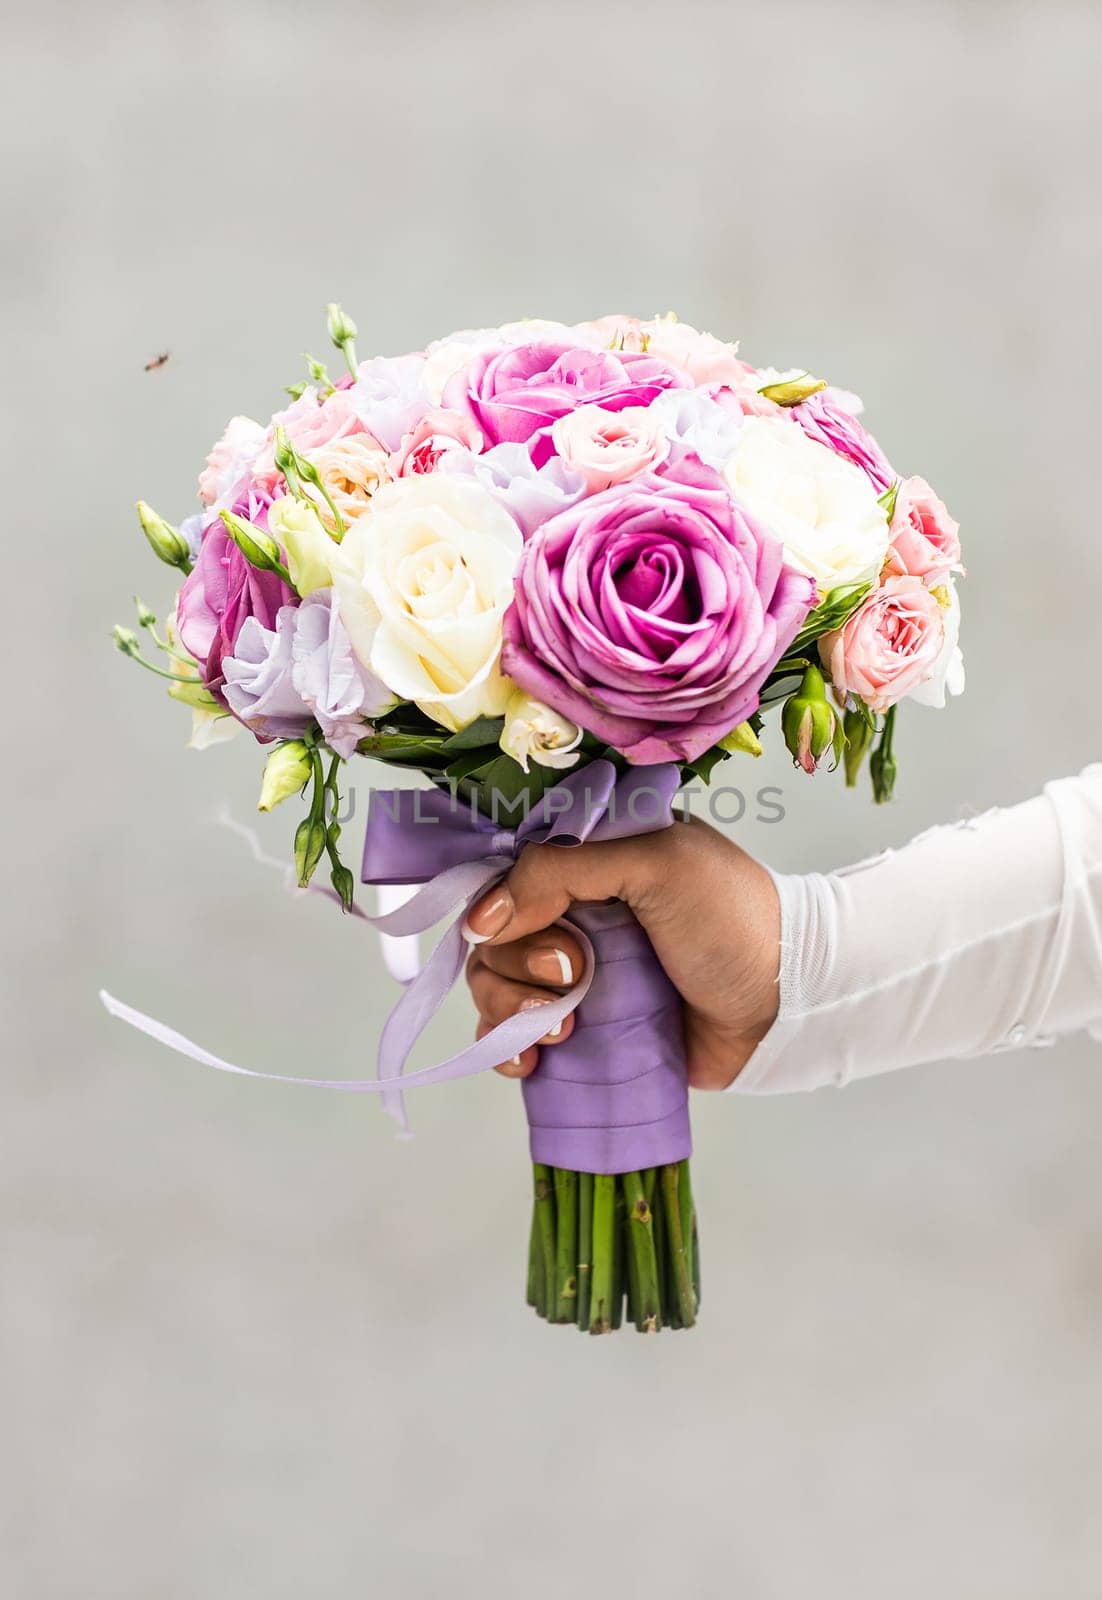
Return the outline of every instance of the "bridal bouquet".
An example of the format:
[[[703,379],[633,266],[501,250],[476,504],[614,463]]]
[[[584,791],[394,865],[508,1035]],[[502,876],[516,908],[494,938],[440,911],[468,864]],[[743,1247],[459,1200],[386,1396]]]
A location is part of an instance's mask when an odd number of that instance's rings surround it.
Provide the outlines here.
[[[431,786],[372,794],[361,880],[404,887],[375,922],[386,934],[410,934],[454,917],[425,968],[412,975],[383,1032],[377,1078],[327,1086],[375,1093],[404,1122],[401,1088],[482,1071],[527,1049],[576,1008],[576,1027],[524,1083],[535,1176],[527,1300],[546,1319],[604,1333],[628,1318],[641,1331],[692,1326],[700,1300],[699,1241],[689,1177],[690,1136],[679,1001],[640,928],[623,905],[575,906],[570,921],[588,957],[584,979],[549,1005],[519,1014],[443,1063],[405,1073],[410,1047],[463,968],[462,914],[532,841],[569,846],[668,826],[678,786],[729,759],[758,755],[765,711],[775,704],[791,756],[809,774],[829,755],[852,784],[867,753],[877,800],[893,792],[895,709],[904,698],[935,706],[962,686],[955,577],[962,572],[957,525],[923,478],[898,476],[861,421],[858,398],[800,370],[754,369],[729,344],[677,321],[613,316],[573,326],[535,320],[458,333],[407,356],[357,359],[354,323],[333,304],[328,329],[349,370],[334,379],[318,359],[268,422],[234,416],[199,474],[200,511],[175,527],[139,502],[140,522],[155,552],[183,578],[165,626],[139,601],[137,630],[116,628],[118,648],[168,680],[168,695],[191,708],[195,747],[246,729],[267,749],[259,809],[304,795],[293,855],[297,883],[306,887],[324,865],[333,897],[361,917],[338,820],[344,767],[357,754],[427,775]],[[237,1069],[106,995],[108,1008],[185,1053],[228,1071]],[[157,666],[142,651],[142,634],[164,658]]]

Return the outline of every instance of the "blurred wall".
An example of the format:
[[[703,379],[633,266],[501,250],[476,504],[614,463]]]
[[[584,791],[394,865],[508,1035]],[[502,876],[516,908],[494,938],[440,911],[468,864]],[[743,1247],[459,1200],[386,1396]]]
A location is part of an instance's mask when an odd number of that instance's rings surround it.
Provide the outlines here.
[[[673,308],[767,364],[805,364],[860,392],[890,456],[933,480],[964,526],[969,695],[941,716],[915,709],[900,726],[900,799],[892,809],[794,773],[776,746],[745,781],[784,786],[786,822],[736,831],[782,868],[828,866],[904,839],[926,824],[1021,797],[1098,754],[1096,433],[1099,350],[1098,9],[1078,4],[559,4],[39,4],[5,8],[2,306],[7,701],[3,1039],[0,1588],[15,1600],[197,1600],[647,1592],[754,1600],[1096,1597],[1101,1559],[1099,1060],[1085,1041],[788,1101],[695,1101],[706,1286],[704,1320],[691,1338],[588,1340],[539,1325],[521,1305],[528,1179],[519,1097],[496,1078],[434,1091],[413,1102],[418,1139],[401,1145],[371,1103],[230,1080],[178,1061],[102,1016],[101,983],[243,1061],[287,1073],[301,1057],[346,1074],[367,1070],[391,993],[372,939],[316,904],[295,905],[214,816],[221,798],[248,820],[260,770],[251,747],[185,753],[186,717],[109,646],[135,587],[163,615],[170,586],[136,532],[134,498],[185,515],[202,455],[232,409],[266,415],[324,338],[323,303],[340,297],[360,322],[362,350],[402,351],[460,324]],[[471,1026],[458,995],[433,1036],[437,1048]],[[262,821],[265,849],[283,852],[290,823]]]

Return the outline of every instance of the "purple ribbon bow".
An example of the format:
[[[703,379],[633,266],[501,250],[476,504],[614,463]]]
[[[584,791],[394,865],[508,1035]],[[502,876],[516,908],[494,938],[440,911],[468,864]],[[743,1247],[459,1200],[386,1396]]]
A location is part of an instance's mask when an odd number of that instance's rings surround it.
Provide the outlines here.
[[[442,1063],[404,1073],[410,1052],[462,972],[470,946],[462,934],[465,913],[486,888],[509,871],[527,843],[569,846],[641,835],[668,826],[680,775],[674,765],[631,768],[622,778],[608,761],[594,761],[548,790],[515,829],[499,827],[450,794],[439,790],[372,791],[365,842],[362,880],[375,884],[421,885],[411,899],[385,915],[363,918],[385,934],[415,936],[452,914],[454,918],[426,964],[409,982],[383,1028],[376,1079],[313,1079],[260,1072],[222,1060],[168,1027],[103,992],[106,1009],[169,1047],[218,1070],[259,1079],[353,1092],[379,1093],[388,1112],[408,1131],[403,1089],[475,1075],[523,1052],[577,1009],[571,1036],[542,1057],[540,1067],[524,1084],[533,1159],[577,1170],[612,1173],[679,1160],[691,1153],[679,998],[629,909],[618,902],[573,906],[570,919],[562,919],[579,940],[587,965],[577,985],[539,1007],[518,1013]]]

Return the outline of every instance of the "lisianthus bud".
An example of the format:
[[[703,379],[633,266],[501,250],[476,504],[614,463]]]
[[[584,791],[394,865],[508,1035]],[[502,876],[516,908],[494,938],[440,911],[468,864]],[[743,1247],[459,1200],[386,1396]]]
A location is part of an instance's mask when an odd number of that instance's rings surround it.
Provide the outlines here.
[[[892,706],[886,712],[879,742],[870,759],[870,772],[875,802],[880,805],[893,799],[897,772],[893,746],[896,707]]]
[[[116,624],[113,629],[113,636],[116,646],[123,654],[133,657],[140,653],[140,643],[138,637],[132,630]]]
[[[232,540],[251,565],[261,570],[280,571],[280,547],[269,534],[230,511],[224,510],[219,515]]]
[[[343,310],[339,303],[328,303],[327,308],[327,324],[329,336],[336,347],[341,348],[356,338],[358,329],[355,323]]]
[[[827,387],[827,382],[804,372],[790,375],[783,375],[773,382],[767,384],[759,390],[760,394],[777,404],[787,407],[794,406]]]
[[[806,670],[799,690],[786,701],[782,713],[782,728],[786,744],[796,764],[809,774],[814,773],[821,758],[831,746],[835,735],[836,713],[826,697],[823,676],[817,667],[810,665]]]
[[[152,629],[156,623],[156,615],[140,597],[134,596],[138,625],[144,629]]]
[[[345,911],[350,911],[352,907],[354,898],[355,880],[352,872],[345,864],[337,862],[331,869],[331,883],[338,896]]]
[[[292,740],[280,744],[270,753],[265,764],[258,810],[266,813],[294,793],[302,790],[311,776],[312,766],[310,753],[302,740]]]
[[[844,756],[845,781],[847,787],[855,787],[858,773],[874,737],[874,725],[871,717],[855,710],[845,712],[843,720],[843,730],[845,739]]]
[[[758,758],[762,753],[762,746],[758,737],[749,721],[743,721],[727,735],[718,741],[719,748],[732,753],[742,752]]]
[[[187,572],[191,571],[191,562],[187,543],[178,530],[161,517],[145,501],[137,501],[136,506],[141,526],[155,554],[168,565],[180,568]]]
[[[297,827],[294,844],[294,857],[298,882],[301,887],[306,887],[310,881],[326,846],[326,827],[320,818],[308,816]]]

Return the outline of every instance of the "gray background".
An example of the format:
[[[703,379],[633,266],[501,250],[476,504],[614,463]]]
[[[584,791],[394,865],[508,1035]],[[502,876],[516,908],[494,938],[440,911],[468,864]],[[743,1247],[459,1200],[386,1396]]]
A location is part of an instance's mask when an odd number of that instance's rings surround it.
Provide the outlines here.
[[[413,1102],[419,1138],[401,1145],[372,1103],[229,1080],[177,1061],[100,1014],[100,983],[242,1060],[288,1072],[301,1057],[349,1075],[367,1070],[391,994],[371,939],[314,902],[298,906],[212,817],[221,794],[248,819],[261,764],[250,746],[185,753],[186,716],[109,647],[135,586],[163,614],[171,587],[132,522],[136,496],[183,516],[203,454],[232,409],[268,415],[307,347],[324,354],[323,302],[341,297],[361,323],[363,350],[402,351],[460,324],[674,308],[766,363],[804,363],[865,394],[872,424],[900,468],[929,475],[964,524],[969,695],[941,717],[915,708],[900,728],[901,798],[893,809],[793,773],[776,748],[744,781],[785,786],[786,823],[737,831],[782,868],[838,864],[962,811],[1017,799],[1097,754],[1097,507],[1099,12],[1084,5],[577,4],[56,5],[5,7],[3,218],[5,781],[1,1590],[17,1600],[485,1595],[639,1592],[762,1600],[1095,1597],[1102,1581],[1098,1063],[1086,1041],[787,1101],[696,1100],[706,1285],[704,1322],[693,1336],[593,1341],[539,1325],[521,1306],[528,1181],[519,1097],[496,1078],[434,1091]],[[432,1042],[438,1048],[471,1026],[458,995]],[[290,822],[261,822],[266,848],[283,851]],[[149,377],[141,364],[162,347],[173,360]]]

